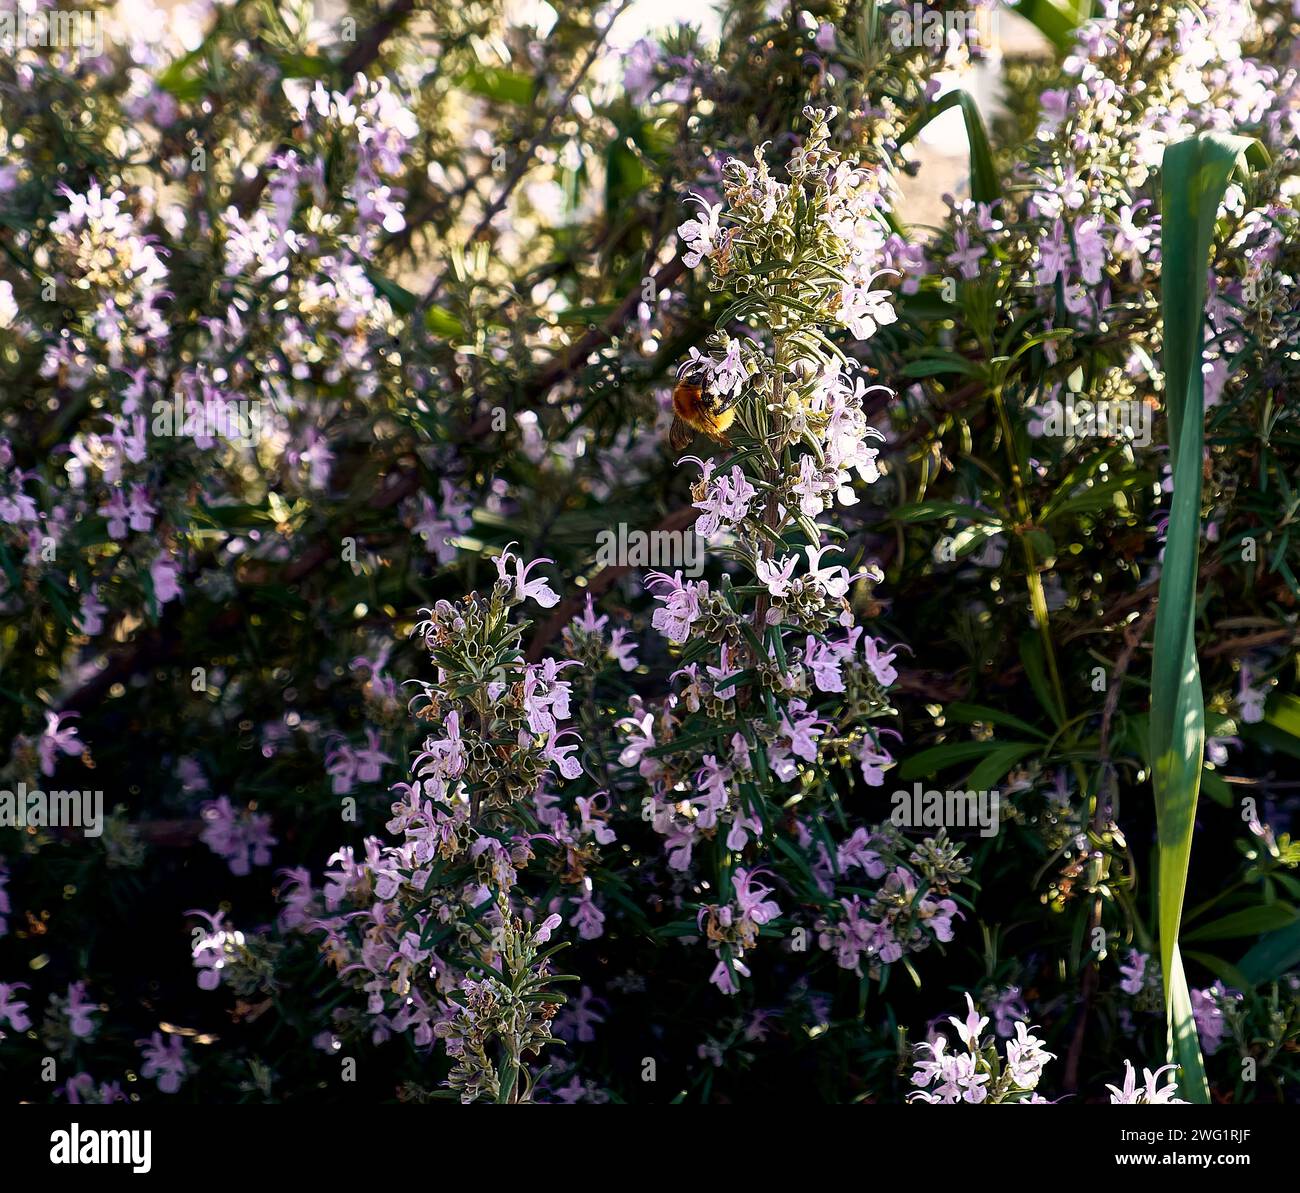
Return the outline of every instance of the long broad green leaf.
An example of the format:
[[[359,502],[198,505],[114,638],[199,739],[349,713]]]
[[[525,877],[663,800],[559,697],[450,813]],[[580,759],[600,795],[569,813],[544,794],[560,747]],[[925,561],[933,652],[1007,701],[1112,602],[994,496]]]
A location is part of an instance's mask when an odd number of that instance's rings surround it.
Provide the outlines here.
[[[1060,50],[1067,51],[1073,46],[1078,26],[1092,14],[1092,0],[1020,0],[1019,4],[1011,2],[1010,7],[1035,26]]]
[[[1193,1102],[1208,1103],[1208,1090],[1178,943],[1204,755],[1205,732],[1204,703],[1194,636],[1200,537],[1204,430],[1203,353],[1206,277],[1217,211],[1230,178],[1253,143],[1245,138],[1203,133],[1165,149],[1162,174],[1162,308],[1164,327],[1163,361],[1174,486],[1164,562],[1159,587],[1152,669],[1150,741],[1158,832],[1158,918],[1170,1061],[1179,1065],[1179,1084],[1184,1097]]]
[[[1001,190],[994,166],[986,129],[978,107],[972,96],[964,90],[954,89],[941,96],[909,124],[898,140],[899,148],[907,144],[931,121],[954,106],[960,106],[968,140],[970,161],[971,195],[977,202],[990,204],[1001,198]]]
[[[911,756],[900,765],[897,772],[899,779],[906,781],[931,776],[942,769],[962,763],[978,760],[1005,748],[1012,743],[989,739],[984,741],[959,741],[931,747]],[[1028,743],[1020,743],[1030,749],[1037,748]]]
[[[1287,928],[1300,921],[1294,908],[1285,903],[1276,902],[1238,911],[1186,931],[1182,939],[1189,942],[1241,938]]]
[[[1275,980],[1300,965],[1300,921],[1261,937],[1239,962],[1238,967],[1244,979],[1252,986]]]

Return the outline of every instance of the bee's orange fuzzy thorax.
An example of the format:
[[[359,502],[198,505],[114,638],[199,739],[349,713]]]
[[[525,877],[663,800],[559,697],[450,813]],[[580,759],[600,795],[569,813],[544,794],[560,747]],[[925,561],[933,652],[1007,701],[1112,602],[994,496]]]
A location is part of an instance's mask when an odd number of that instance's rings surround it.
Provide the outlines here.
[[[703,407],[703,399],[701,387],[685,382],[680,382],[673,388],[672,401],[674,413],[679,417],[687,421],[691,421]]]
[[[722,442],[724,434],[734,421],[735,409],[715,410],[701,387],[688,382],[679,382],[674,389],[672,397],[673,410],[676,417],[696,431]]]

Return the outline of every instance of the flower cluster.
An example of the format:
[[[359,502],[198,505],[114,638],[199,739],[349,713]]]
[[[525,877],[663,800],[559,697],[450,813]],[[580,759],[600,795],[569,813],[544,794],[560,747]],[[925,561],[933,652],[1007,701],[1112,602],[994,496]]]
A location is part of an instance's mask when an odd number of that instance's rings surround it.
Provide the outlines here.
[[[561,848],[581,854],[584,833],[603,845],[611,840],[594,797],[576,800],[578,825],[572,827],[549,786],[556,775],[572,780],[582,774],[575,732],[562,724],[570,717],[571,687],[562,674],[578,660],[526,663],[517,645],[527,623],[512,622],[510,611],[528,600],[549,608],[559,597],[533,572],[542,560],[526,564],[507,548],[496,558],[498,580],[489,595],[437,602],[413,630],[436,666],[437,682],[419,680],[411,708],[427,734],[411,766],[410,782],[397,784],[388,827],[397,843],[368,838],[361,858],[347,845],[334,855],[319,892],[305,872],[293,872],[284,888],[283,926],[317,937],[347,983],[365,993],[369,1035],[376,1039],[407,1032],[419,1047],[442,1038],[455,1064],[449,1082],[466,1099],[528,1100],[532,1081],[521,1060],[550,1040],[548,1022],[563,999],[540,1004],[531,997],[546,988],[547,967],[538,952],[562,918],[551,913],[536,927],[537,903],[519,885],[537,854]],[[347,760],[340,750],[334,767],[336,790]],[[205,941],[203,956],[219,956],[217,945]],[[376,767],[356,780],[371,783],[380,775]],[[512,979],[504,984],[496,975],[504,969]],[[213,972],[223,963],[205,961]]]
[[[966,993],[968,1012],[965,1018],[949,1017],[963,1051],[949,1051],[949,1039],[940,1033],[920,1045],[911,1081],[917,1088],[907,1100],[931,1104],[1046,1104],[1050,1101],[1037,1091],[1048,1063],[1056,1058],[1033,1033],[1036,1029],[1020,1019],[997,1033],[1007,1039],[1002,1053],[995,1038],[985,1038],[990,1017],[980,1014],[971,995]],[[1133,1065],[1125,1059],[1125,1078],[1122,1086],[1107,1085],[1111,1104],[1184,1104],[1173,1081],[1161,1083],[1162,1076],[1176,1068],[1172,1065],[1143,1070],[1144,1084],[1138,1087]]]
[[[889,865],[867,849],[863,827],[831,852],[814,819],[831,790],[831,770],[856,761],[876,783],[891,759],[871,721],[890,712],[886,691],[898,678],[893,652],[858,625],[850,595],[856,583],[882,578],[870,565],[851,573],[843,545],[830,540],[818,517],[858,500],[855,485],[877,480],[880,432],[868,423],[863,404],[870,389],[826,333],[839,326],[861,340],[895,319],[888,290],[872,290],[886,248],[887,175],[846,161],[831,144],[831,112],[808,110],[808,134],[791,155],[783,182],[773,178],[761,149],[752,166],[733,159],[722,168],[723,202],[709,205],[679,228],[687,266],[708,262],[711,287],[735,295],[727,321],[757,314],[767,334],[744,341],[720,332],[712,356],[694,353],[686,365],[717,401],[730,401],[737,412],[729,440],[739,453],[723,463],[686,457],[702,473],[693,488],[697,529],[732,566],[716,581],[651,572],[646,581],[657,602],[652,626],[684,654],[671,694],[660,700],[633,699],[619,762],[650,789],[644,812],[662,839],[669,871],[688,875],[713,868],[699,856],[714,840],[727,851],[714,880],[736,892],[737,904],[706,904],[697,915],[709,946],[719,954],[711,979],[724,993],[735,994],[762,925],[780,915],[774,887],[756,884],[761,873],[826,909],[803,922],[843,967],[857,970],[864,953],[873,972],[934,940],[951,941],[956,902],[931,896],[904,853]],[[837,894],[855,864],[883,885],[867,907],[859,894]],[[822,859],[798,878],[781,850],[787,842]],[[792,789],[806,804],[790,823],[780,824],[776,808]]]

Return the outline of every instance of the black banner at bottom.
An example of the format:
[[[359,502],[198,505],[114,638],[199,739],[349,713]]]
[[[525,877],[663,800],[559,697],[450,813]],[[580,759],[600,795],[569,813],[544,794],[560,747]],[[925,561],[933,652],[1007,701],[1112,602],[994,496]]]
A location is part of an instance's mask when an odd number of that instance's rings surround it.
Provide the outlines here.
[[[44,1175],[96,1180],[110,1172],[143,1177],[190,1178],[219,1166],[226,1176],[239,1170],[254,1178],[371,1178],[394,1163],[420,1166],[410,1144],[422,1139],[434,1144],[448,1127],[438,1119],[452,1107],[242,1107],[141,1107],[14,1107],[0,1136],[6,1181]],[[1286,1154],[1293,1129],[1284,1125],[1285,1108],[1269,1106],[1215,1107],[1211,1113],[1179,1107],[1149,1108],[1137,1113],[1056,1108],[948,1113],[936,1124],[932,1107],[846,1107],[845,1113],[863,1117],[862,1130],[887,1133],[892,1148],[909,1143],[914,1135],[920,1156],[933,1152],[938,1131],[949,1154],[985,1155],[1004,1146],[1024,1173],[1024,1163],[1042,1160],[1044,1172],[1056,1171],[1063,1158],[1093,1169],[1156,1169],[1166,1173],[1273,1165]],[[520,1157],[533,1129],[540,1145],[553,1153],[556,1125],[525,1118],[511,1127],[510,1155]],[[628,1124],[629,1145],[641,1168],[660,1149],[645,1148],[646,1124]],[[455,1152],[444,1147],[426,1158],[441,1170],[455,1166]],[[472,1161],[478,1168],[506,1155],[474,1149]],[[664,1162],[680,1172],[680,1158],[664,1152]],[[618,1127],[604,1124],[605,1136]]]

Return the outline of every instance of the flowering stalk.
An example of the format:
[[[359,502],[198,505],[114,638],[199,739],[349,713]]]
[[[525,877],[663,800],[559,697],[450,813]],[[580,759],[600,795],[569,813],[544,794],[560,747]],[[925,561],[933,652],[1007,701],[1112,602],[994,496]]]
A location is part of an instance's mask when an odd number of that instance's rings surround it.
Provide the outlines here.
[[[557,773],[567,780],[581,775],[575,733],[562,725],[570,713],[570,684],[560,676],[577,660],[525,663],[519,642],[530,623],[512,619],[512,611],[527,601],[551,608],[559,597],[534,570],[547,559],[525,564],[509,547],[496,558],[497,580],[489,594],[437,602],[415,629],[438,669],[436,682],[418,680],[414,717],[429,729],[387,824],[398,844],[366,839],[364,860],[356,860],[350,847],[339,850],[322,892],[313,892],[306,872],[293,875],[287,926],[312,936],[323,934],[328,955],[349,983],[366,991],[370,1034],[377,1039],[409,1031],[420,1048],[442,1038],[453,1064],[447,1084],[463,1100],[528,1101],[535,1082],[526,1065],[552,1040],[548,1024],[564,1000],[551,987],[566,978],[553,974],[546,945],[562,918],[552,913],[539,920],[537,902],[519,883],[536,854],[557,844],[554,832],[538,822],[535,802]],[[340,1035],[360,1028],[345,1017]]]
[[[868,785],[879,785],[892,760],[873,721],[892,712],[885,691],[897,679],[893,653],[858,627],[849,599],[853,584],[880,573],[831,561],[844,534],[818,518],[838,505],[856,503],[855,481],[874,482],[880,432],[868,424],[862,405],[868,388],[832,335],[843,330],[860,342],[895,319],[889,291],[873,285],[882,273],[896,272],[886,219],[891,183],[886,171],[855,166],[830,145],[831,112],[809,109],[807,134],[791,155],[785,183],[772,177],[761,149],[752,166],[733,159],[722,168],[723,199],[681,226],[688,266],[708,260],[711,286],[732,296],[707,355],[692,351],[690,366],[712,404],[734,403],[735,415],[723,461],[684,458],[702,473],[694,486],[697,531],[728,564],[717,586],[658,573],[649,582],[660,604],[653,625],[683,651],[676,692],[651,708],[638,701],[623,725],[629,741],[621,760],[651,786],[650,822],[665,839],[669,870],[691,871],[696,851],[713,841],[718,870],[709,885],[735,898],[699,907],[698,921],[716,958],[711,981],[726,994],[735,993],[760,936],[812,931],[843,969],[875,976],[907,954],[951,938],[958,904],[948,896],[963,870],[949,844],[938,863],[890,830],[849,829],[832,773],[857,761]],[[866,901],[848,874],[855,867],[885,885]],[[830,817],[849,835],[837,844],[830,835]],[[797,850],[812,852],[811,866],[790,863]],[[777,902],[782,886],[796,904]],[[756,884],[760,873],[778,886]]]

